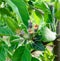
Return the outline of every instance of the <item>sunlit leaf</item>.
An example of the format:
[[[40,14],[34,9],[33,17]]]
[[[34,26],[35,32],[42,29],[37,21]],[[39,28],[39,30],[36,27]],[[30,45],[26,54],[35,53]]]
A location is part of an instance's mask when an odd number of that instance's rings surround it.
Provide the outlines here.
[[[13,10],[17,15],[18,19],[18,23],[20,21],[21,23],[21,19],[25,25],[28,26],[29,15],[28,12],[25,2],[22,0],[17,0],[19,1],[15,0],[10,0],[12,1],[8,0],[7,1],[7,3],[11,6]]]

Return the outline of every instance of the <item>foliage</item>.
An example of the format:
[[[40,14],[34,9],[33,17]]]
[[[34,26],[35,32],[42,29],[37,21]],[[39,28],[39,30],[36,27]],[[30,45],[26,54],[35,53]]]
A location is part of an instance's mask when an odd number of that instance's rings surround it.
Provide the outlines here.
[[[44,51],[43,54],[40,55],[40,60],[43,61],[54,61],[55,56],[48,50],[48,49]]]
[[[10,58],[11,61],[41,61],[39,60],[41,57],[41,60],[46,61],[48,61],[48,59],[51,61],[54,61],[52,60],[54,57],[53,53],[51,56],[51,53],[50,52],[46,50],[46,45],[43,43],[48,42],[50,42],[55,40],[56,38],[56,32],[57,20],[54,19],[57,19],[55,18],[60,19],[60,13],[59,15],[60,9],[59,7],[60,3],[59,1],[52,0],[54,1],[50,0],[0,0],[0,61],[6,61],[7,58]],[[32,56],[32,51],[33,51],[36,50],[43,51],[44,53],[44,54],[37,58]],[[53,35],[53,38],[50,36]],[[49,52],[50,54],[48,54]],[[49,56],[50,58],[48,58]],[[51,58],[51,60],[49,59]]]

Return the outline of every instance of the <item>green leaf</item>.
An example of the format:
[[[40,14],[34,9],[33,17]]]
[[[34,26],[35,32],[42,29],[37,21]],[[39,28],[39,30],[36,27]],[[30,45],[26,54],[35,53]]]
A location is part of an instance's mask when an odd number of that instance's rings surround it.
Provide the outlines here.
[[[27,44],[26,45],[26,46],[31,52],[32,48],[32,42],[31,42]]]
[[[22,0],[17,0],[19,1],[15,0],[10,0],[12,1],[8,0],[8,4],[12,7],[13,11],[16,11],[14,12],[18,15],[16,16],[19,16],[21,22],[21,17],[23,22],[27,27],[28,25],[29,16],[28,12],[25,2]]]
[[[40,61],[36,58],[34,57],[33,56],[31,61]]]
[[[16,50],[13,55],[12,60],[13,61],[31,61],[31,55],[29,51],[26,47],[22,46],[21,46],[17,49]]]
[[[0,46],[0,61],[6,61],[7,53],[4,47]]]
[[[37,43],[36,41],[33,45],[33,48],[36,50],[44,51],[45,49],[45,47],[42,43],[37,41]]]
[[[7,17],[5,21],[9,27],[13,32],[17,32],[18,29],[19,31],[19,27],[17,23],[13,18],[9,17]]]
[[[42,10],[42,11],[46,13],[50,13],[50,9],[48,5],[49,4],[44,3],[46,2],[41,2],[39,1],[35,3],[35,7]]]
[[[14,34],[11,30],[11,29],[6,26],[7,27],[0,27],[0,34],[1,36],[10,35],[14,35]]]
[[[28,26],[28,22],[29,18],[28,12],[25,2],[22,0],[17,0],[19,1],[15,0],[12,0],[12,1],[17,7],[21,16],[23,21],[26,26]]]
[[[40,56],[40,60],[45,61],[54,61],[55,56],[50,50],[46,49]]]
[[[31,17],[33,17],[33,19],[31,18],[33,23],[40,25],[40,21],[41,19],[36,15],[35,11],[32,11],[32,13]]]
[[[10,36],[10,40],[13,41],[11,40],[19,39],[21,37],[17,35],[12,35],[14,36]]]
[[[18,47],[17,46],[19,45],[19,43],[23,42],[20,40],[20,37],[16,35],[13,36],[10,36],[10,44],[12,45],[10,47],[9,49],[11,52]],[[21,41],[21,42],[20,42]]]
[[[12,14],[5,8],[0,8],[0,14],[4,14],[3,15],[5,14],[9,16]]]
[[[59,9],[56,13],[56,18],[60,20],[60,13],[59,15],[60,11]]]
[[[5,25],[5,21],[4,23],[3,18],[1,14],[0,16],[0,26],[4,26]]]
[[[19,11],[15,4],[10,0],[6,0],[7,4],[11,7],[13,11],[16,15],[16,17],[19,25],[22,21],[22,19],[20,15]]]
[[[55,15],[57,19],[60,19],[60,13],[59,15],[60,11],[60,7],[58,6],[60,6],[60,2],[56,2],[55,5],[56,12]]]

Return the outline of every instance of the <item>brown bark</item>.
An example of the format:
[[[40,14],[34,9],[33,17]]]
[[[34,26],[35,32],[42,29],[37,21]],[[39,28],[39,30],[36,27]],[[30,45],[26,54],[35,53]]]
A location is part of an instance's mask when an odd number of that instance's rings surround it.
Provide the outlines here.
[[[56,56],[54,61],[60,61],[60,35],[59,37],[60,33],[60,20],[57,25],[57,31],[56,31],[58,36],[57,37],[57,38],[54,42],[55,47],[54,48],[54,53]]]

